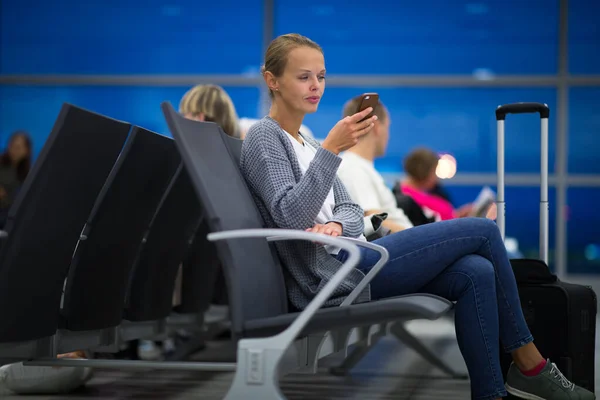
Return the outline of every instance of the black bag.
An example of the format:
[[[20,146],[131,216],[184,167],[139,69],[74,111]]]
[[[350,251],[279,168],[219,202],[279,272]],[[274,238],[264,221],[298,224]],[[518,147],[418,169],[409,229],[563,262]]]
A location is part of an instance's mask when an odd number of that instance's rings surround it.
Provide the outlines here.
[[[534,338],[534,342],[543,356],[555,363],[564,375],[575,384],[594,392],[595,386],[595,348],[597,301],[595,293],[590,287],[563,282],[550,272],[547,264],[548,256],[548,172],[547,164],[548,144],[548,127],[547,122],[549,111],[546,105],[534,103],[521,103],[500,107],[496,112],[498,124],[498,225],[504,238],[505,209],[504,194],[504,118],[507,113],[528,113],[539,112],[541,119],[542,150],[540,218],[540,259],[516,259],[510,261],[516,278],[522,308],[527,324]],[[512,360],[511,356],[502,351],[501,364],[503,375],[505,379]]]
[[[402,209],[405,214],[414,226],[417,226],[435,222],[435,217],[427,217],[420,206],[416,203],[412,197],[403,193],[401,189],[400,182],[397,182],[394,186],[392,191],[395,197],[397,206],[398,208]]]
[[[510,261],[516,276],[521,303],[526,322],[534,338],[534,342],[543,356],[554,362],[565,376],[575,384],[594,392],[595,388],[595,348],[597,301],[595,293],[590,287],[562,282],[552,273],[544,262],[539,260],[519,259]],[[502,353],[501,360],[503,375],[505,379],[512,359],[510,354]]]

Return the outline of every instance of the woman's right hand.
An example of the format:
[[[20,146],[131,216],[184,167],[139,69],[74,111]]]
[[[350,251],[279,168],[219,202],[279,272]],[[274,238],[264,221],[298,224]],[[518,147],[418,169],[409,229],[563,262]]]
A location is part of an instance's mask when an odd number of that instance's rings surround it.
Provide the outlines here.
[[[361,122],[359,122],[373,111],[373,107],[368,107],[368,108],[351,116],[346,117],[339,121],[328,134],[322,145],[323,148],[337,155],[337,154],[350,148],[357,144],[360,137],[370,132],[374,125],[374,123],[377,119],[377,116],[373,116]]]

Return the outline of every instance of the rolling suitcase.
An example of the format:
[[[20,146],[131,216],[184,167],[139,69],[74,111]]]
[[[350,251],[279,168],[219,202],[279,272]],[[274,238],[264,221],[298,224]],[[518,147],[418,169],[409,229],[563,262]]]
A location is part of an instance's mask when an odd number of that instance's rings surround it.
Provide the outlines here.
[[[503,238],[505,233],[504,159],[504,121],[507,114],[532,113],[539,113],[541,121],[541,168],[540,211],[540,248],[539,259],[520,259],[511,261],[517,282],[519,294],[524,316],[534,338],[534,342],[543,356],[554,362],[567,378],[577,385],[594,392],[595,380],[594,374],[597,301],[594,291],[589,287],[560,281],[548,268],[548,236],[549,228],[548,189],[548,124],[549,110],[546,105],[538,103],[518,103],[501,106],[496,109],[498,150],[498,177],[497,200],[498,212],[497,223]],[[501,353],[501,364],[505,380],[512,359],[509,354]]]

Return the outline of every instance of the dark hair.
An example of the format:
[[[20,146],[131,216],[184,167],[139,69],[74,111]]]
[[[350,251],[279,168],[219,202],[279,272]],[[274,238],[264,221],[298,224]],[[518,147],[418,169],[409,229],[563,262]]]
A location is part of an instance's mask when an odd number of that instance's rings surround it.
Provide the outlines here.
[[[363,95],[359,95],[346,102],[343,109],[343,117],[354,115],[357,111],[360,104],[362,100]],[[388,113],[384,104],[379,100],[372,113],[372,114],[377,116],[379,121],[384,121],[388,118]]]
[[[16,131],[10,136],[7,147],[5,151],[0,157],[0,165],[5,166],[11,166],[13,165],[8,149],[10,146],[16,139],[21,138],[24,140],[28,153],[22,160],[20,160],[16,166],[16,171],[17,179],[22,183],[26,178],[30,170],[31,165],[32,153],[32,141],[28,133],[24,131]]]
[[[410,153],[404,160],[404,170],[406,174],[417,182],[424,182],[436,168],[440,157],[433,151],[427,148],[417,148]]]

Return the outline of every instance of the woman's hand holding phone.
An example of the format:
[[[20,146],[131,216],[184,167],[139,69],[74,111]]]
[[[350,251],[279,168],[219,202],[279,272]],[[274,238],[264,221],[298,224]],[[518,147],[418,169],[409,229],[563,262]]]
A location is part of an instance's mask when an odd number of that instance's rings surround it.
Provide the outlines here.
[[[374,123],[377,119],[377,116],[373,116],[362,121],[361,120],[368,116],[373,110],[372,106],[365,109],[351,116],[346,117],[339,121],[328,134],[322,145],[323,148],[337,155],[337,154],[350,148],[357,144],[360,137],[370,132],[374,125]]]

